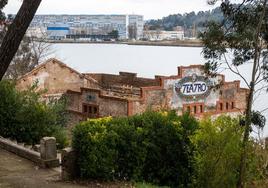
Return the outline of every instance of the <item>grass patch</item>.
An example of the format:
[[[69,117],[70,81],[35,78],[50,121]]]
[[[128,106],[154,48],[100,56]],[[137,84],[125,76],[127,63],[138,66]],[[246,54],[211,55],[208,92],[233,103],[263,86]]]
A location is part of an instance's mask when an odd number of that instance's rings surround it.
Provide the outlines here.
[[[147,183],[141,182],[143,183],[139,182],[137,183],[135,183],[135,188],[170,188],[166,186],[157,186]]]

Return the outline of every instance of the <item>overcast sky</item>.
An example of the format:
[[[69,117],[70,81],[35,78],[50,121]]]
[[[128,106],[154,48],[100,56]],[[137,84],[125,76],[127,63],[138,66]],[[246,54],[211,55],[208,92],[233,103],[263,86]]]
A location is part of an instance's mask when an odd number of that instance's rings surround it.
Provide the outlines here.
[[[43,0],[40,7],[39,6],[38,14],[132,14],[132,13],[144,15],[146,19],[161,18],[170,14],[183,13],[193,11],[208,10],[214,7],[207,5],[206,0]],[[18,10],[22,1],[23,0],[10,0],[4,11],[8,14],[15,14]]]

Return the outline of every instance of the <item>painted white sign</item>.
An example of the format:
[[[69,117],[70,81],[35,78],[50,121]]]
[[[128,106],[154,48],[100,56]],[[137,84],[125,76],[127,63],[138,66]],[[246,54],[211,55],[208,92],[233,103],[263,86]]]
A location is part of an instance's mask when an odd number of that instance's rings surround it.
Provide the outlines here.
[[[182,85],[181,90],[180,90],[182,94],[187,96],[196,95],[200,95],[204,94],[208,91],[208,87],[206,83],[201,81],[196,81],[198,82],[187,82]]]
[[[177,83],[175,85],[175,89],[178,94],[182,97],[203,97],[207,96],[210,92],[210,88],[212,85],[210,81],[206,78],[202,76],[198,76],[194,74],[194,75],[190,77],[186,77],[182,79]]]

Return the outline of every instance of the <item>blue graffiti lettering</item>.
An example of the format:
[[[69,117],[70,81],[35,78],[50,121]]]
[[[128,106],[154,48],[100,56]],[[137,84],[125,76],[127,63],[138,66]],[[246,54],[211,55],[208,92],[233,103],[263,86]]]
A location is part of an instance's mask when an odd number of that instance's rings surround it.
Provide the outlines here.
[[[187,94],[194,93],[202,93],[207,91],[207,86],[204,82],[203,84],[197,83],[191,83],[193,84],[185,83],[187,84],[183,84],[182,87],[182,93],[189,93]]]
[[[202,87],[202,92],[205,92],[207,89],[206,83],[205,85],[203,82]]]

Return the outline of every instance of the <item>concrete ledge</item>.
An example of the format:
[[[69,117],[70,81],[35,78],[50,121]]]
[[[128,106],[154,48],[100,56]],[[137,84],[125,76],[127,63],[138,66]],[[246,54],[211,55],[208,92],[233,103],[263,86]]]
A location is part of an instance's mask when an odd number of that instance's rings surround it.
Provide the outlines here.
[[[59,159],[47,160],[46,160],[41,159],[41,157],[40,153],[26,148],[11,141],[7,139],[0,137],[0,148],[1,148],[8,151],[13,153],[21,157],[29,160],[35,163],[39,166],[43,168],[50,168],[57,167],[61,164],[59,164]]]

